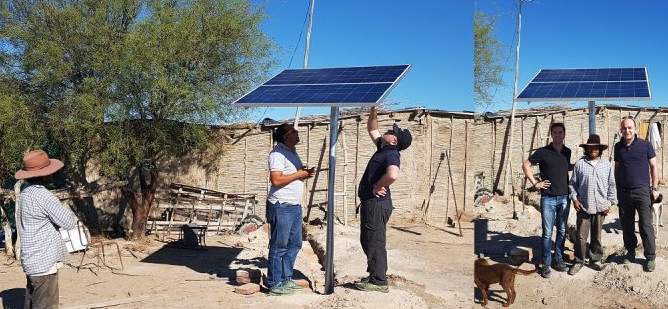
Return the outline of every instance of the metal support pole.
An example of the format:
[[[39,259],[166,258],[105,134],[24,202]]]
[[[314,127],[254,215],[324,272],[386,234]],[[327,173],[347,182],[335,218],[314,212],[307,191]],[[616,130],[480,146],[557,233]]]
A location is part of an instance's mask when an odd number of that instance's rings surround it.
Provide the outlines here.
[[[335,181],[336,153],[336,146],[339,116],[339,107],[331,107],[330,128],[329,159],[328,182],[328,198],[326,219],[327,223],[326,246],[325,280],[325,294],[328,295],[333,293],[333,266],[333,253],[334,245],[333,241],[334,233],[334,213],[335,209],[334,205]]]
[[[595,134],[596,132],[596,115],[595,101],[590,101],[588,102],[589,110],[589,134]]]

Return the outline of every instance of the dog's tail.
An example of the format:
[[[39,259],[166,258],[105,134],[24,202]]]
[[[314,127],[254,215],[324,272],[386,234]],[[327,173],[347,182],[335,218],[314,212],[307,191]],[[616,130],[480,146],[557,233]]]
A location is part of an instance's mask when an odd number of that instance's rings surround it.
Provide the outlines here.
[[[534,273],[538,272],[539,268],[538,265],[536,265],[534,270],[527,271],[529,270],[524,270],[517,268],[513,269],[513,271],[515,274],[530,275],[534,274]]]

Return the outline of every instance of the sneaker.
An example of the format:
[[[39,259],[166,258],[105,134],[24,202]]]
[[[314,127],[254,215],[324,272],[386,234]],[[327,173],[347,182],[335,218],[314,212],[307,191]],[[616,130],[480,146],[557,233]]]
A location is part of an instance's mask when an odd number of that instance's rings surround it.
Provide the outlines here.
[[[584,264],[582,263],[576,263],[569,269],[568,274],[569,275],[574,275],[579,272],[582,268]]]
[[[362,278],[361,278],[359,282],[361,283],[365,283],[370,282],[370,280],[371,276],[369,274],[369,276]]]
[[[564,272],[568,270],[568,268],[566,264],[565,264],[563,260],[559,260],[554,262],[553,261],[552,267],[556,270],[560,272]]]
[[[304,288],[300,285],[296,283],[291,279],[289,279],[283,282],[283,284],[288,288],[294,290],[300,290]]]
[[[375,291],[384,293],[388,293],[389,291],[389,286],[387,285],[377,285],[373,283],[369,282],[359,282],[361,283],[356,283],[355,285],[358,290],[365,291]]]
[[[549,265],[543,265],[542,268],[541,272],[541,276],[544,278],[549,278],[551,274],[551,271]]]
[[[655,270],[656,266],[655,260],[651,260],[647,261],[647,262],[645,271],[649,272],[653,272]]]
[[[274,286],[269,289],[269,295],[274,296],[280,296],[294,294],[294,290],[288,287],[288,286],[284,283],[288,281],[284,281]]]
[[[597,271],[601,271],[607,267],[607,264],[605,264],[600,261],[590,261],[589,266],[593,269]]]
[[[627,253],[624,258],[622,262],[622,264],[628,264],[632,263],[635,259],[635,254],[633,253]]]

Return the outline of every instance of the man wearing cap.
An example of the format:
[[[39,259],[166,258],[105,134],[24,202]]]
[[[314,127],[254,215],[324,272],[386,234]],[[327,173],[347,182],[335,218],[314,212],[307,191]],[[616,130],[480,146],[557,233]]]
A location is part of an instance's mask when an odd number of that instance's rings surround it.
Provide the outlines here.
[[[57,197],[44,187],[53,181],[52,175],[63,167],[63,163],[55,159],[49,159],[48,155],[42,150],[34,150],[25,155],[23,159],[23,169],[15,172],[15,178],[19,180],[25,180],[17,205],[18,219],[16,223],[21,243],[21,260],[23,269],[26,274],[27,281],[24,308],[58,308],[59,299],[58,276],[58,270],[64,262],[69,261],[69,255],[64,242],[58,230],[59,226],[68,230],[75,228],[76,221],[74,213],[62,205]]]
[[[395,123],[392,129],[381,134],[378,128],[377,107],[372,107],[367,124],[368,133],[377,149],[370,160],[361,179],[358,189],[358,196],[361,202],[360,207],[361,230],[360,239],[361,245],[367,258],[367,271],[369,275],[356,284],[357,288],[364,291],[370,291],[389,292],[387,276],[386,226],[393,209],[390,190],[389,186],[396,181],[399,172],[400,162],[400,151],[409,147],[412,141],[412,136],[408,130],[403,130]]]
[[[575,246],[575,263],[567,273],[574,276],[584,266],[585,254],[589,252],[589,266],[598,272],[606,266],[600,261],[603,254],[601,239],[602,224],[611,207],[617,204],[617,196],[613,167],[607,160],[602,158],[602,152],[609,147],[600,143],[600,137],[593,133],[588,139],[586,144],[579,144],[584,150],[585,155],[576,162],[570,182],[570,197],[576,212],[577,236]],[[588,247],[587,240],[591,232],[591,239]]]
[[[656,200],[659,196],[658,187],[658,170],[655,152],[651,143],[637,137],[635,123],[632,117],[626,117],[621,120],[620,129],[622,138],[614,145],[615,174],[619,204],[619,215],[622,226],[624,246],[628,251],[622,263],[627,264],[635,260],[635,250],[637,246],[637,238],[635,234],[635,213],[638,211],[640,236],[642,240],[646,262],[644,270],[650,272],[655,270],[656,245],[651,212],[652,200]]]
[[[565,127],[563,123],[553,123],[550,127],[550,134],[553,141],[548,145],[538,149],[522,164],[523,172],[533,187],[540,189],[541,197],[540,201],[542,224],[542,253],[543,263],[541,274],[542,278],[550,278],[550,264],[556,270],[564,273],[568,268],[562,259],[565,243],[566,225],[569,213],[568,190],[568,173],[570,166],[571,150],[564,145],[565,133]],[[531,170],[531,165],[539,164],[541,182],[536,181]],[[552,257],[552,234],[556,224],[557,232],[553,261]]]
[[[313,169],[306,169],[302,163],[295,149],[300,140],[298,132],[291,124],[281,124],[275,131],[272,138],[278,143],[269,155],[268,160],[271,186],[267,196],[266,209],[267,221],[270,225],[270,236],[268,258],[267,284],[271,295],[276,296],[291,294],[302,287],[292,280],[295,261],[302,244],[302,214],[301,201],[304,184],[303,180],[312,177],[314,173]]]

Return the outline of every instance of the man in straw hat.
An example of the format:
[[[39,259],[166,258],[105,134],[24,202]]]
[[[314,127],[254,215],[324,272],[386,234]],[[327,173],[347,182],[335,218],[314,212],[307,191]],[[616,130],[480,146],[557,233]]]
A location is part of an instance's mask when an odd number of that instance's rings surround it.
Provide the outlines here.
[[[27,281],[24,308],[58,308],[59,297],[58,280],[58,268],[65,262],[69,260],[69,255],[64,242],[57,229],[61,227],[68,230],[75,228],[76,220],[72,211],[62,206],[58,198],[44,187],[53,181],[52,175],[63,167],[64,163],[55,159],[50,159],[43,150],[34,150],[25,155],[23,159],[23,168],[15,173],[15,178],[19,180],[23,179],[27,182],[23,186],[17,207],[18,215],[17,226],[22,247],[21,254],[21,260],[23,269],[26,274]]]
[[[611,207],[617,204],[616,187],[612,165],[605,159],[601,158],[602,152],[609,147],[600,143],[600,137],[593,133],[588,139],[586,144],[579,144],[584,150],[585,155],[576,162],[570,182],[570,197],[576,212],[577,237],[575,245],[575,263],[568,272],[569,275],[574,275],[581,270],[584,264],[586,252],[589,252],[589,265],[595,270],[600,271],[606,266],[600,262],[603,254],[601,239],[602,224]],[[591,240],[587,251],[587,240],[591,233]]]
[[[361,202],[360,211],[361,230],[360,235],[360,242],[367,259],[367,271],[369,275],[356,284],[356,288],[363,291],[389,292],[387,276],[386,226],[393,209],[390,190],[389,186],[395,182],[398,176],[400,164],[400,156],[399,152],[409,147],[412,141],[411,133],[406,129],[402,129],[395,123],[391,129],[381,134],[378,128],[377,107],[373,106],[371,110],[367,124],[368,133],[377,149],[369,161],[360,182],[358,189],[358,196]]]
[[[638,242],[635,233],[635,214],[637,210],[639,219],[638,224],[643,245],[646,262],[644,266],[644,271],[651,272],[655,270],[656,245],[651,213],[652,201],[657,199],[659,195],[658,184],[658,169],[655,151],[651,143],[637,137],[635,123],[632,117],[624,117],[620,123],[621,140],[614,145],[615,175],[618,187],[619,215],[622,226],[624,246],[628,252],[622,263],[627,264],[635,261],[635,250]]]

